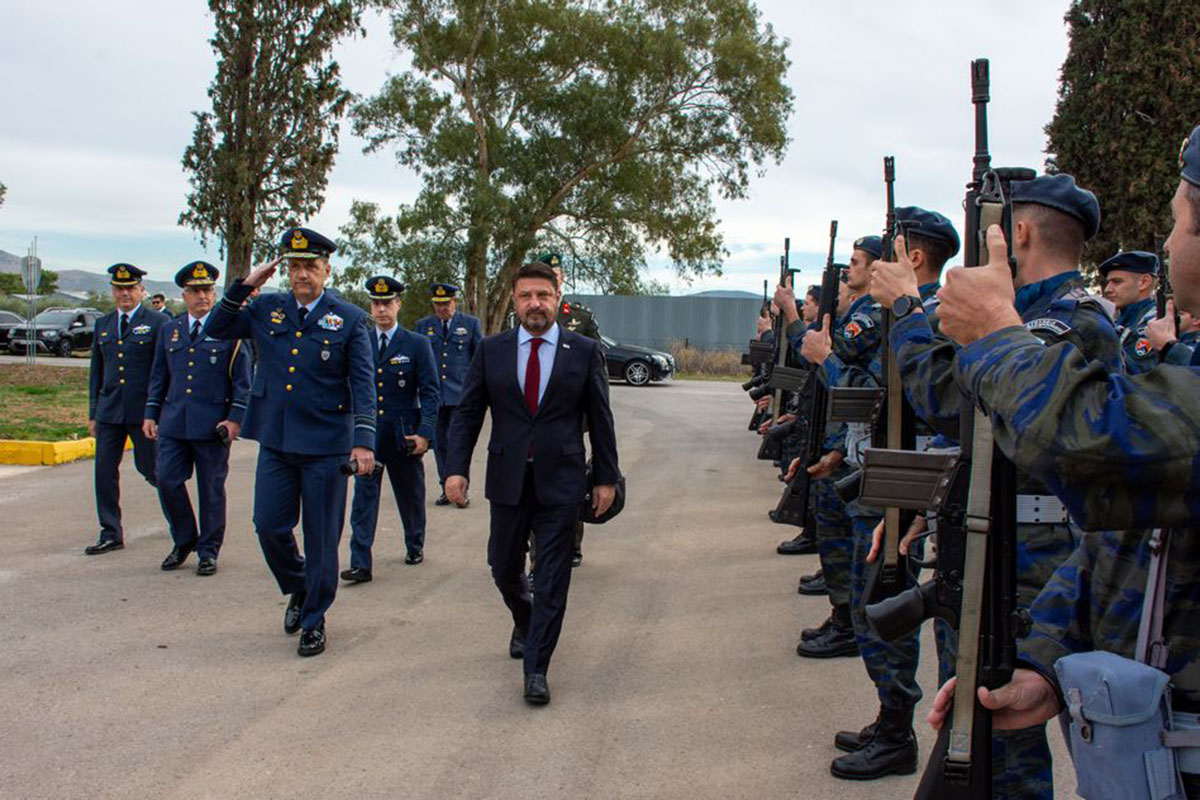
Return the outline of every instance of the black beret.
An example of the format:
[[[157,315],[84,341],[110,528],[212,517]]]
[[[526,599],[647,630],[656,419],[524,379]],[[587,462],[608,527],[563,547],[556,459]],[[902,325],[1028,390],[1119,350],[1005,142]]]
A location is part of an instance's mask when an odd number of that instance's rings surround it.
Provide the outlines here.
[[[1142,251],[1121,251],[1098,265],[1099,274],[1106,277],[1111,270],[1120,270],[1135,273],[1155,275],[1159,275],[1159,258],[1153,253]]]
[[[1043,175],[1031,180],[1013,182],[1011,190],[1012,202],[1016,204],[1024,203],[1042,205],[1065,213],[1081,222],[1085,230],[1085,238],[1089,240],[1095,236],[1099,229],[1101,220],[1100,206],[1094,194],[1087,190],[1077,186],[1073,177],[1065,172],[1052,175]]]
[[[937,212],[914,206],[896,208],[896,219],[907,232],[919,235],[928,239],[945,243],[951,248],[950,257],[958,253],[960,246],[960,239],[953,225],[948,218]]]

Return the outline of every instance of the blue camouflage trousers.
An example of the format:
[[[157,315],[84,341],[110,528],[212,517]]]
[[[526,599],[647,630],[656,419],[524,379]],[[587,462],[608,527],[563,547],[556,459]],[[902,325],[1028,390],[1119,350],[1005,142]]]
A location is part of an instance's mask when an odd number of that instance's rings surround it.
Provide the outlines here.
[[[837,473],[831,478],[819,479],[812,482],[815,501],[816,537],[819,560],[832,606],[847,605],[850,601],[850,581],[853,541],[850,518],[843,503],[837,496],[833,487],[834,479],[845,473]]]
[[[889,642],[882,639],[868,625],[865,614],[867,571],[866,557],[871,547],[873,532],[881,517],[872,510],[855,506],[849,510],[852,522],[853,546],[850,592],[851,614],[859,650],[870,678],[875,685],[881,706],[892,709],[916,706],[923,694],[916,680],[916,670],[919,658],[919,628],[895,641]]]

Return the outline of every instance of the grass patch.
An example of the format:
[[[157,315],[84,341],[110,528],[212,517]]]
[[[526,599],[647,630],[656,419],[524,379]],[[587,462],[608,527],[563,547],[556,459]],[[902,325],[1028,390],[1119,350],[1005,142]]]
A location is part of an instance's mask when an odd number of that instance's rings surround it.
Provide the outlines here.
[[[0,439],[35,440],[58,441],[87,437],[88,387],[88,370],[62,367],[39,366],[31,369],[23,365],[0,364],[0,407],[4,412],[0,417]]]
[[[741,363],[742,352],[736,349],[714,350],[703,350],[684,346],[682,341],[671,342],[669,350],[676,361],[676,373],[680,378],[699,380],[730,380],[745,381],[751,374],[750,368]]]
[[[700,372],[681,372],[675,373],[674,377],[679,380],[689,380],[739,383],[744,382],[748,376],[744,375],[726,375],[712,374]]]

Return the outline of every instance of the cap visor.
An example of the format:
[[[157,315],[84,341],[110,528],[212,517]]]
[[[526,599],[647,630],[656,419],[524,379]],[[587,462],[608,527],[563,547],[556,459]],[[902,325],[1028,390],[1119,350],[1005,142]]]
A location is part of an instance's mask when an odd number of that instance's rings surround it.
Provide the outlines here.
[[[309,260],[324,257],[325,254],[306,252],[283,251],[280,256],[285,259],[294,259]]]

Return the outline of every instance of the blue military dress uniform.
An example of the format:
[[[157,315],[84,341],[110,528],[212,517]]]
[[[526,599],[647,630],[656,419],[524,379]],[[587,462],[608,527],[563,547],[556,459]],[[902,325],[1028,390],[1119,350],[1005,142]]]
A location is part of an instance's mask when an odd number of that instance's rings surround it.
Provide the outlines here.
[[[226,420],[241,425],[246,410],[250,388],[251,368],[249,353],[241,341],[216,340],[203,332],[205,319],[196,321],[186,312],[162,327],[153,366],[144,417],[158,422],[157,475],[162,488],[183,489],[182,504],[171,524],[176,548],[185,552],[195,549],[200,560],[217,558],[226,527],[226,504],[225,483],[228,472],[229,447],[217,437],[217,424]],[[212,286],[220,271],[206,262],[192,262],[180,270],[175,279],[179,286]],[[194,469],[200,511],[199,526],[184,488]]]
[[[350,546],[351,570],[371,570],[383,474],[387,472],[402,521],[409,563],[418,563],[424,547],[425,529],[425,476],[422,456],[408,455],[403,448],[406,436],[415,435],[433,442],[439,399],[439,376],[428,337],[405,329],[398,324],[390,331],[381,335],[373,325],[370,332],[375,368],[377,411],[377,463],[384,467],[367,476],[356,476],[351,513],[352,536]],[[368,290],[372,299],[390,300],[403,292],[403,285],[391,278],[377,276],[368,280]],[[380,350],[380,335],[388,336],[385,346]]]
[[[445,466],[450,420],[454,410],[458,404],[466,373],[483,337],[481,321],[476,317],[457,311],[444,323],[436,314],[423,317],[413,327],[414,332],[426,336],[431,344],[441,383],[434,446],[439,482],[443,486],[446,477]],[[454,300],[460,287],[439,283],[431,285],[431,300],[437,304]]]
[[[153,486],[158,486],[155,472],[156,444],[144,436],[142,429],[143,415],[153,359],[160,328],[168,322],[167,317],[140,304],[125,316],[117,309],[96,321],[89,379],[89,420],[96,423],[95,491],[100,528],[99,542],[88,550],[90,555],[120,546],[124,541],[120,504],[119,467],[123,457],[126,439],[132,440],[136,470]],[[113,286],[132,286],[140,284],[144,271],[130,264],[118,263],[108,269]],[[158,488],[159,500],[170,523],[170,509],[180,503],[179,491]]]
[[[375,448],[377,412],[373,381],[374,370],[365,312],[327,290],[303,313],[293,293],[262,294],[243,309],[252,288],[239,281],[232,285],[208,320],[207,333],[217,339],[251,338],[257,343],[259,358],[242,436],[259,442],[253,519],[266,560],[282,591],[300,603],[298,626],[309,632],[323,631],[324,616],[337,594],[337,549],[344,521],[347,479],[339,470],[353,447]],[[281,247],[285,258],[325,257],[335,249],[332,241],[308,229],[295,227],[284,235]],[[299,554],[292,529],[301,521],[305,556]]]

